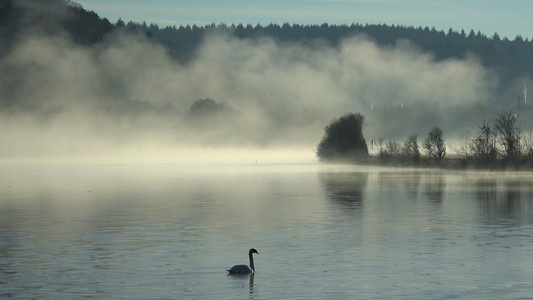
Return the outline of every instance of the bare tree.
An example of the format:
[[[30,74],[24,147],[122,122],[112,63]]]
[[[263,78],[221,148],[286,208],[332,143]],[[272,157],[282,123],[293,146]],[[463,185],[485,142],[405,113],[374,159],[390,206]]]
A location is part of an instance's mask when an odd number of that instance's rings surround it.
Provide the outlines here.
[[[403,144],[403,146],[401,150],[402,154],[405,158],[410,159],[414,161],[418,161],[420,158],[420,152],[416,134],[411,134]]]
[[[479,129],[478,135],[472,141],[471,146],[471,150],[474,158],[481,161],[494,161],[497,159],[497,155],[496,138],[495,133],[489,125],[488,125],[484,119],[482,126]]]
[[[394,141],[389,141],[388,143],[387,141],[385,152],[387,157],[388,156],[394,156],[399,157],[401,154],[401,148],[399,143]]]
[[[523,152],[522,154],[526,160],[531,161],[533,162],[533,133],[529,132],[528,134],[523,137]]]
[[[516,115],[511,112],[501,112],[492,122],[497,141],[503,149],[502,156],[506,159],[516,159],[520,157],[521,153],[521,141],[522,131],[521,126],[517,123],[518,119]]]
[[[473,146],[472,145],[472,140],[473,140],[470,136],[470,132],[466,129],[461,136],[461,139],[457,141],[454,145],[449,145],[450,149],[451,149],[452,153],[454,153],[459,157],[463,158],[464,159],[469,159],[473,157],[472,150]]]
[[[379,138],[378,145],[379,145],[378,154],[379,157],[383,157],[386,156],[386,151],[384,147],[384,140],[383,138]]]
[[[446,147],[444,142],[442,130],[438,127],[434,127],[428,134],[428,137],[424,141],[424,147],[428,156],[434,158],[436,162],[442,160],[446,154]]]

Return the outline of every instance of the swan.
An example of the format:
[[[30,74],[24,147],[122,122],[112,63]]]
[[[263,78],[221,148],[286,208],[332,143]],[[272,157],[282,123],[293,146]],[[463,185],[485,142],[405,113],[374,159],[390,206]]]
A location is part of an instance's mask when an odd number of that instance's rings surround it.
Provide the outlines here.
[[[249,258],[250,266],[244,265],[234,265],[231,269],[227,270],[230,274],[248,274],[252,273],[252,275],[255,271],[254,262],[252,254],[259,254],[257,250],[253,248],[249,250]]]

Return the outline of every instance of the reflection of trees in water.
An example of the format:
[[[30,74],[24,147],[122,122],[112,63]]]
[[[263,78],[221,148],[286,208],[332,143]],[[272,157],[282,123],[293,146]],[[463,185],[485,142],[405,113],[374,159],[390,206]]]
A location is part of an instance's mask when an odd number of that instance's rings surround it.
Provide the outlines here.
[[[368,180],[369,173],[365,172],[356,173],[358,172],[342,173],[321,173],[319,177],[325,188],[327,198],[333,202],[341,204],[352,209],[360,209],[363,203],[364,197],[364,193]]]
[[[379,187],[380,191],[387,190],[397,193],[402,190],[406,192],[411,199],[417,199],[421,178],[420,172],[416,171],[404,171],[400,172],[379,172],[378,177]]]
[[[475,189],[477,199],[486,219],[486,223],[491,224],[501,223],[502,221],[517,220],[529,222],[533,222],[533,178],[529,177],[521,178],[504,178],[498,177],[488,178],[484,177],[474,179],[472,184]]]
[[[409,171],[391,172],[383,172],[378,174],[379,186],[380,191],[389,191],[395,193],[404,192],[409,198],[414,200],[418,199],[419,191],[430,201],[435,202],[442,202],[446,188],[446,182],[443,173],[424,170],[407,170]]]
[[[429,201],[438,202],[442,202],[446,186],[446,183],[443,174],[439,172],[435,173],[432,173],[425,176],[424,193],[427,197]]]

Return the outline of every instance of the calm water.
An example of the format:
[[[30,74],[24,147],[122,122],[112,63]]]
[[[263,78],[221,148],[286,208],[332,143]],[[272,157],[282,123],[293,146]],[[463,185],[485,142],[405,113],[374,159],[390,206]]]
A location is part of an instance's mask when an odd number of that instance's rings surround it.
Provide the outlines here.
[[[125,298],[140,299],[430,299],[462,298],[533,299],[533,176],[523,173],[486,173],[307,165],[279,166],[103,165],[23,166],[0,166],[0,298],[37,299]],[[257,249],[255,276],[228,276],[225,270],[236,264],[248,264],[247,251],[253,247]]]

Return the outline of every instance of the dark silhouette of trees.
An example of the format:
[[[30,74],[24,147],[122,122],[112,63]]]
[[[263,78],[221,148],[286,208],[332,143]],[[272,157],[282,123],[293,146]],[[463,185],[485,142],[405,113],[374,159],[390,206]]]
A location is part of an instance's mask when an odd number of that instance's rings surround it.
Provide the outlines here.
[[[385,142],[382,138],[379,139],[376,157],[368,157],[368,152],[361,130],[365,118],[359,114],[349,114],[333,121],[326,128],[326,135],[322,138],[317,151],[317,155],[322,162],[341,161],[351,162],[364,161],[396,166],[436,166],[450,168],[466,168],[470,167],[488,169],[512,170],[533,169],[533,133],[524,134],[517,115],[511,112],[501,112],[496,116],[488,121],[484,120],[475,138],[468,138],[457,148],[453,148],[455,156],[449,159],[444,159],[447,154],[447,150],[441,128],[433,127],[422,145],[429,159],[422,162],[416,133],[411,134],[403,143],[394,141]]]
[[[233,110],[229,105],[223,102],[219,103],[210,98],[206,98],[204,99],[200,99],[194,102],[191,106],[189,110],[189,115],[195,117],[203,117],[212,116],[216,114],[225,112],[229,112]]]
[[[86,10],[78,3],[68,0],[2,0],[0,3],[0,51],[10,46],[13,41],[15,41],[18,35],[30,31],[37,32],[42,35],[48,35],[52,36],[65,33],[76,43],[84,45],[93,45],[102,41],[105,36],[113,30],[114,26],[106,18],[101,18],[95,12]]]
[[[480,162],[493,162],[497,160],[498,154],[494,132],[489,124],[484,120],[482,125],[479,129],[478,135],[472,140],[471,147],[471,151],[473,158]]]
[[[496,118],[492,120],[493,128],[498,142],[503,149],[502,157],[507,160],[515,160],[519,158],[521,154],[521,141],[522,131],[521,126],[517,122],[517,116],[511,112],[501,112]]]
[[[398,40],[409,40],[423,51],[432,53],[437,61],[452,59],[461,59],[471,54],[479,57],[482,64],[498,73],[503,88],[517,78],[533,77],[533,41],[518,35],[514,37],[504,37],[496,33],[489,35],[470,29],[450,29],[446,31],[438,30],[434,28],[378,24],[361,24],[357,23],[337,25],[323,24],[311,24],[307,25],[286,23],[282,24],[257,25],[245,24],[210,24],[203,26],[192,25],[160,27],[156,24],[126,22],[121,19],[114,25],[94,12],[85,10],[80,4],[70,0],[2,0],[0,4],[0,42],[4,45],[29,26],[54,35],[58,29],[69,34],[75,42],[86,45],[98,44],[110,32],[123,26],[153,36],[153,40],[157,40],[168,47],[175,57],[185,60],[192,58],[208,32],[221,31],[240,39],[254,39],[264,37],[270,37],[281,43],[313,43],[316,39],[336,47],[345,39],[358,34],[363,34],[369,37],[379,45],[386,46],[395,46]],[[41,7],[54,5],[58,8],[36,11],[29,8]],[[68,14],[58,13],[60,11]]]
[[[407,160],[409,160],[416,163],[420,160],[420,152],[416,134],[411,134],[403,144],[401,151],[403,157]]]
[[[101,18],[93,11],[88,11],[78,4],[74,3],[68,8],[73,17],[67,19],[62,27],[68,32],[75,42],[85,45],[92,45],[103,41],[104,37],[112,31],[114,27],[106,18]]]
[[[385,147],[383,147],[383,139],[379,140],[378,158],[379,162],[389,164],[399,165],[412,164],[418,164],[420,160],[420,148],[418,144],[417,134],[412,134],[402,143],[394,141],[389,141],[385,143]]]
[[[473,159],[477,166],[493,168],[510,168],[519,169],[523,167],[533,167],[533,146],[530,139],[525,139],[521,126],[518,122],[518,116],[511,112],[500,112],[496,117],[489,120],[489,122],[484,120],[482,126],[480,126],[477,136],[470,141],[469,146],[469,152],[465,157],[466,160]]]
[[[364,137],[362,131],[365,124],[365,119],[363,115],[359,113],[349,113],[337,119],[333,120],[330,124],[325,127],[325,134],[318,146],[316,154],[320,161],[330,162],[335,161],[341,161],[362,162],[366,161],[368,154],[368,148]]]
[[[395,141],[389,141],[385,143],[383,141],[383,139],[380,139],[380,146],[378,154],[379,159],[383,162],[387,162],[394,158],[394,159],[398,159],[402,154],[402,149],[401,144]],[[384,144],[384,148],[382,145]]]
[[[115,27],[121,28],[125,28],[126,26],[126,25],[122,19],[120,17],[115,24]]]
[[[433,54],[437,61],[452,59],[462,59],[471,54],[479,57],[482,64],[487,67],[496,70],[503,83],[510,82],[514,79],[528,76],[533,77],[533,42],[520,36],[512,38],[502,37],[496,33],[488,36],[478,31],[470,30],[468,32],[463,29],[458,31],[451,28],[445,32],[434,28],[375,24],[363,24],[353,23],[349,25],[312,24],[306,25],[285,23],[281,25],[277,24],[262,25],[224,24],[211,24],[201,27],[195,26],[169,26],[162,28],[144,23],[130,23],[126,26],[136,28],[142,32],[150,31],[154,37],[174,51],[176,56],[188,59],[201,44],[206,32],[223,31],[240,39],[253,39],[263,37],[270,37],[281,43],[310,43],[316,40],[325,42],[335,47],[341,44],[344,39],[359,34],[364,34],[380,45],[387,46],[394,46],[398,40],[409,40],[422,50]]]
[[[430,130],[427,137],[424,141],[424,147],[429,158],[433,158],[437,162],[443,159],[446,154],[446,147],[444,142],[442,130],[439,127],[435,127]]]
[[[264,25],[238,24],[210,24],[203,26],[192,25],[160,27],[156,24],[141,23],[120,20],[113,24],[93,11],[87,11],[79,4],[70,0],[0,0],[0,42],[10,41],[19,33],[29,26],[54,34],[59,29],[69,34],[75,42],[87,45],[98,43],[109,33],[124,26],[150,36],[168,47],[175,57],[185,60],[192,58],[208,32],[221,31],[240,39],[254,39],[268,36],[281,43],[312,43],[318,39],[336,48],[345,39],[358,34],[363,34],[369,37],[379,45],[386,46],[395,46],[398,40],[409,40],[423,51],[432,53],[437,61],[452,59],[461,59],[471,54],[479,57],[482,64],[498,73],[503,86],[518,78],[533,77],[533,41],[518,35],[514,37],[502,37],[497,33],[486,35],[478,31],[461,29],[455,30],[451,28],[445,32],[434,28],[377,24],[361,24],[357,23],[337,25],[323,24],[312,24],[306,25],[285,23]],[[30,7],[51,6],[55,4],[56,8],[37,12]],[[58,13],[60,11],[68,14]]]
[[[386,155],[386,156],[391,157],[399,157],[401,154],[401,147],[399,143],[395,141],[388,141],[386,145],[386,151],[385,149]]]

